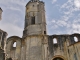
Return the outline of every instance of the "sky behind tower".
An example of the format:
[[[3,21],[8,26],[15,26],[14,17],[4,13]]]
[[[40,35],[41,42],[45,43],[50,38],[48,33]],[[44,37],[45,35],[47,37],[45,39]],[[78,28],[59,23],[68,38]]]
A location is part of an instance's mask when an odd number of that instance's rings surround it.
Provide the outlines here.
[[[48,35],[57,34],[67,34],[80,33],[80,0],[41,0],[45,2],[45,7],[46,13],[45,11],[47,26],[47,31]],[[1,29],[7,32],[8,33],[8,37],[10,36],[14,36],[14,35],[22,37],[24,27],[25,13],[25,7],[27,3],[29,0],[0,0],[0,6],[3,10],[2,21],[0,21],[0,29]]]

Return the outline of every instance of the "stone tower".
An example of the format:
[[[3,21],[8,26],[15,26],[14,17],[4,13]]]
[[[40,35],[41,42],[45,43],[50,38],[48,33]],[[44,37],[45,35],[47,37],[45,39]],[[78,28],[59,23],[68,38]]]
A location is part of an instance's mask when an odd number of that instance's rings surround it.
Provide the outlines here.
[[[44,2],[37,0],[31,0],[27,3],[26,8],[25,21],[24,34],[23,33],[24,36],[31,35],[45,35],[46,33],[46,27],[45,14]]]
[[[23,36],[25,43],[26,49],[25,47],[26,53],[26,60],[47,60],[47,40],[48,42],[46,32],[46,26],[45,13],[44,2],[43,1],[35,0],[31,0],[27,3],[26,8],[25,21],[25,25],[24,29]]]
[[[2,18],[2,13],[3,11],[0,6],[0,21]]]

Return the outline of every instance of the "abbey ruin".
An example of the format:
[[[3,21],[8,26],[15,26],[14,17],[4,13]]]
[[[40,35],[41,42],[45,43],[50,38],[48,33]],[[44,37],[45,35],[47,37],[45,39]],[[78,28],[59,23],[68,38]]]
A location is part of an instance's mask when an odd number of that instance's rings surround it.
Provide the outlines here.
[[[47,35],[46,26],[45,10],[45,5],[43,1],[37,0],[30,0],[26,5],[25,21],[25,24],[22,38],[21,38],[17,36],[11,36],[8,38],[6,38],[8,34],[8,33],[0,29],[0,60],[80,60],[80,34],[77,33],[69,35],[70,34],[60,35]],[[0,18],[1,20],[1,15],[3,10],[0,7]],[[13,45],[15,44],[16,46]]]

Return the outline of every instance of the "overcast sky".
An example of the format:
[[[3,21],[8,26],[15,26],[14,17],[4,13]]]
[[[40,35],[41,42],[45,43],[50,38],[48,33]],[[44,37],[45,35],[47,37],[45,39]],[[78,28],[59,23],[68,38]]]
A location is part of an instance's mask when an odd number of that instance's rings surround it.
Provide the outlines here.
[[[57,34],[67,34],[80,33],[80,0],[43,0],[45,3],[46,15],[47,27],[47,31],[48,35]],[[3,10],[2,21],[0,21],[0,29],[4,30],[5,31],[8,33],[8,37],[10,36],[14,36],[14,35],[22,37],[24,27],[25,13],[25,6],[29,0],[0,0],[0,8],[1,6]]]

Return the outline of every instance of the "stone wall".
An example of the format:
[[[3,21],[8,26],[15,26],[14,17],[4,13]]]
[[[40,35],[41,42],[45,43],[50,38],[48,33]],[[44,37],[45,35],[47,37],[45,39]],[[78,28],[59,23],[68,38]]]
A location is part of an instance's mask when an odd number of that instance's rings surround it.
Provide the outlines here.
[[[6,50],[5,52],[6,46],[6,39],[7,33],[0,29],[0,60],[5,60],[5,54]]]
[[[6,44],[6,39],[7,33],[3,31],[0,29],[0,48],[4,50],[5,50]]]
[[[69,46],[68,49],[68,57],[69,59],[67,60],[71,59],[72,60],[80,60],[80,56],[79,58],[80,54],[80,42],[76,42],[76,43]]]
[[[12,36],[7,39],[6,50],[6,59],[12,58],[11,59],[15,60],[19,59],[17,60],[21,60],[21,38],[16,36]],[[13,47],[14,43],[16,43],[15,46],[14,45]]]
[[[52,59],[53,60],[55,57],[60,57],[66,60],[70,60],[71,59],[71,60],[74,60],[74,56],[72,56],[71,52],[75,54],[78,54],[79,53],[79,51],[77,53],[75,53],[75,51],[73,51],[74,49],[78,49],[79,50],[80,47],[79,46],[80,46],[80,43],[76,44],[77,42],[79,42],[80,40],[79,37],[80,37],[80,34],[72,34],[72,35],[52,35],[52,36],[49,36],[49,39],[48,39],[48,47],[49,47],[49,57],[48,58],[49,58],[49,60],[51,60]],[[57,43],[54,43],[53,39],[54,40],[55,37],[57,41]],[[75,41],[74,37],[76,37],[78,39],[78,41]],[[79,55],[76,55],[76,57],[78,57],[77,60],[79,60]],[[76,46],[77,46],[76,48],[75,47],[73,47],[73,44]],[[69,49],[70,49],[70,52]],[[71,51],[71,50],[73,50]]]
[[[28,36],[24,38],[20,38],[16,36],[9,37],[7,40],[6,54],[7,55],[6,59],[12,58],[14,60],[48,60],[47,56],[48,58],[48,36],[44,35],[46,36],[40,35],[31,35],[33,36]],[[16,41],[16,47],[15,48],[12,46],[14,41]]]

